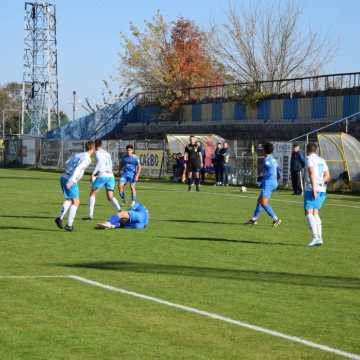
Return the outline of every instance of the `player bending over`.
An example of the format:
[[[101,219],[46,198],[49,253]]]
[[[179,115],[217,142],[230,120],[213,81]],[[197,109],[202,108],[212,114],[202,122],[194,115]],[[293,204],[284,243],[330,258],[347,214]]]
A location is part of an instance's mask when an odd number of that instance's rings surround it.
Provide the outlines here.
[[[309,143],[307,146],[307,156],[305,166],[305,183],[304,204],[305,214],[312,236],[312,241],[307,245],[311,247],[316,246],[320,246],[323,244],[322,233],[322,225],[319,212],[326,199],[326,185],[330,180],[330,176],[328,167],[324,159],[323,159],[317,155],[317,145],[313,143]]]
[[[187,176],[188,186],[188,191],[191,191],[194,184],[194,180],[193,176],[195,176],[196,191],[200,192],[200,172],[203,165],[203,159],[201,151],[199,144],[196,140],[195,136],[190,136],[190,143],[186,146],[184,156],[185,163],[183,175],[183,182],[185,182]]]
[[[141,167],[139,158],[134,154],[134,149],[133,145],[127,145],[126,148],[127,155],[122,158],[121,165],[120,177],[119,182],[119,186],[118,186],[120,197],[125,204],[125,186],[128,182],[131,188],[132,204],[133,206],[136,202],[136,183],[139,179],[141,171]]]
[[[63,228],[67,231],[73,231],[74,229],[73,224],[77,210],[80,204],[80,196],[78,183],[83,176],[86,169],[91,163],[91,157],[95,151],[95,146],[93,141],[89,141],[85,144],[86,152],[76,154],[66,161],[64,174],[61,176],[60,181],[61,187],[64,194],[65,201],[64,202],[61,209],[60,216],[55,219],[55,223],[59,228]],[[63,224],[63,220],[69,209],[69,213],[67,223],[64,228]]]
[[[277,216],[269,203],[272,193],[277,189],[278,185],[278,164],[276,160],[272,155],[273,151],[273,144],[269,143],[265,143],[263,147],[265,155],[264,164],[264,173],[261,179],[261,183],[260,185],[261,191],[259,195],[256,208],[253,217],[247,222],[244,224],[256,225],[258,217],[263,210],[273,219],[273,227],[277,227],[281,224],[281,220]]]
[[[115,181],[111,156],[108,152],[101,148],[102,144],[101,140],[95,140],[95,147],[96,151],[95,155],[96,159],[96,165],[91,177],[92,188],[90,192],[89,201],[89,209],[88,220],[92,220],[94,215],[94,210],[96,199],[96,194],[101,188],[105,187],[107,196],[107,199],[111,202],[113,206],[117,211],[122,210],[116,198],[114,197]]]
[[[121,211],[113,216],[107,221],[103,223],[96,224],[96,229],[113,229],[124,228],[137,229],[141,229],[145,228],[148,224],[149,220],[149,216],[148,211],[145,206],[139,203],[137,203],[126,211]]]

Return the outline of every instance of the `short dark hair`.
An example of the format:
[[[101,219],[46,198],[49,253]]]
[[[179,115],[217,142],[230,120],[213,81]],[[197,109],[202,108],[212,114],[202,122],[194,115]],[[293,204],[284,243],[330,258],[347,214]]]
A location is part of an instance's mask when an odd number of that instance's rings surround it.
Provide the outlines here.
[[[315,143],[308,143],[306,148],[308,153],[315,153],[317,151],[318,147],[319,146]]]
[[[132,144],[129,144],[126,146],[126,150],[130,149],[134,150],[134,146]]]
[[[299,144],[298,143],[294,143],[293,146],[293,148],[298,147],[299,147]]]
[[[94,145],[94,141],[90,141],[92,140],[88,141],[85,143],[85,147],[86,151],[88,151],[94,148],[95,144]]]
[[[268,142],[267,142],[263,144],[263,148],[265,153],[266,154],[268,155],[273,153],[274,147],[272,143]]]
[[[102,146],[102,141],[100,139],[96,139],[95,142],[95,148],[98,148]]]

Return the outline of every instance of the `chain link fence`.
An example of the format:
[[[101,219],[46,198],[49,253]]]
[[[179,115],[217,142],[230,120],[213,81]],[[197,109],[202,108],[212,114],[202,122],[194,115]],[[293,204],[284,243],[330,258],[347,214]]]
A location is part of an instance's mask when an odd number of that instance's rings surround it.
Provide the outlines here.
[[[15,138],[0,141],[0,167],[19,167],[23,166],[42,169],[63,170],[66,160],[74,154],[85,150],[85,141],[72,141],[52,140],[29,137],[25,137],[21,139]],[[161,178],[165,179],[171,177],[173,173],[175,162],[165,140],[110,140],[103,142],[103,148],[111,154],[115,174],[119,173],[120,160],[125,152],[126,145],[130,144],[134,146],[143,168],[141,176],[153,178]],[[257,178],[262,171],[263,158],[260,154],[258,144],[232,139],[229,143],[231,151],[231,156],[228,164],[229,184],[234,186],[241,185],[255,185]],[[274,154],[279,163],[282,176],[280,181],[281,185],[289,185],[291,143],[274,143],[275,150]],[[206,181],[210,183],[215,181],[214,171],[211,167],[206,169]],[[92,171],[94,164],[87,170]]]

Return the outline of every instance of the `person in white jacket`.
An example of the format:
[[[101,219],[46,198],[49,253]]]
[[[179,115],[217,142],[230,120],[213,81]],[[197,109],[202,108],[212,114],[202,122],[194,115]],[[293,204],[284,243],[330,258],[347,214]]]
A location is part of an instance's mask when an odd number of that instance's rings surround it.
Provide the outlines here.
[[[78,183],[83,176],[86,169],[91,163],[91,157],[95,151],[95,145],[93,141],[88,141],[85,145],[85,152],[75,154],[66,161],[64,174],[61,176],[60,180],[61,188],[63,192],[65,200],[61,208],[60,215],[55,220],[56,225],[60,228],[70,232],[74,230],[73,224],[77,210],[80,204],[80,195]],[[69,210],[69,213],[66,226],[63,226],[63,219]]]
[[[84,220],[92,220],[94,215],[94,210],[96,199],[96,194],[105,186],[108,201],[112,203],[113,207],[119,212],[121,208],[118,201],[114,196],[115,182],[115,178],[113,172],[113,166],[111,156],[108,152],[103,149],[101,140],[96,140],[95,145],[96,153],[95,151],[96,164],[95,168],[92,174],[91,181],[92,187],[90,193],[88,205],[89,205],[89,212],[88,217]]]

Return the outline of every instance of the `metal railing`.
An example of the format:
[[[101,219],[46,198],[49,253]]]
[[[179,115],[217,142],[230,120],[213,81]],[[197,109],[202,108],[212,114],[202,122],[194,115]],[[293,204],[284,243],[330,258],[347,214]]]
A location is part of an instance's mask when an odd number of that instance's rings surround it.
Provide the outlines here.
[[[323,126],[319,128],[303,134],[292,139],[287,142],[292,142],[297,141],[301,139],[306,138],[306,143],[310,142],[309,141],[309,136],[310,136],[333,126],[341,123],[345,123],[345,131],[347,134],[348,130],[348,126],[349,122],[354,121],[356,121],[360,119],[360,111],[349,116],[342,118],[331,123]]]
[[[239,82],[180,89],[176,91],[185,102],[200,101],[212,99],[228,99],[241,97],[249,90],[254,90],[266,96],[276,95],[295,94],[301,94],[305,95],[308,93],[348,89],[360,87],[360,72],[355,72],[351,73],[341,73],[285,79],[271,80],[252,82]],[[152,103],[156,102],[157,98],[167,90],[159,90],[153,91],[147,91],[139,94],[140,98],[143,103]]]

